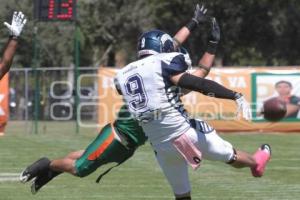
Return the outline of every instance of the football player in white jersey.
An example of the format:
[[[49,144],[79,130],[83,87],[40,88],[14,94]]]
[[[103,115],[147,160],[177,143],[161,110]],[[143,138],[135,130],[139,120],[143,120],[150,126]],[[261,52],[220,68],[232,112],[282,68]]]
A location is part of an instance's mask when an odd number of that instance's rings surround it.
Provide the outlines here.
[[[190,120],[180,100],[180,88],[197,91],[207,95],[236,101],[239,110],[242,110],[242,116],[247,120],[251,120],[251,110],[248,103],[245,99],[242,94],[235,92],[224,87],[215,82],[202,78],[209,73],[220,37],[220,31],[216,21],[213,17],[211,20],[212,28],[207,50],[203,56],[199,63],[200,67],[192,72],[187,72],[190,63],[185,60],[184,54],[175,51],[172,38],[167,34],[159,30],[155,30],[144,33],[139,39],[138,46],[138,60],[129,64],[118,72],[115,79],[117,89],[123,96],[124,100],[133,116],[138,119],[154,149],[158,162],[173,190],[176,200],[187,200],[191,199],[188,172],[188,163],[195,169],[198,167],[202,158],[207,159],[221,161],[232,165],[237,168],[246,167],[250,168],[253,176],[260,177],[263,175],[265,167],[271,156],[271,149],[269,145],[264,144],[252,155],[242,151],[235,150],[232,145],[219,137],[213,128],[206,123],[200,120]],[[185,31],[190,32],[197,26],[197,22],[194,18],[186,27]]]

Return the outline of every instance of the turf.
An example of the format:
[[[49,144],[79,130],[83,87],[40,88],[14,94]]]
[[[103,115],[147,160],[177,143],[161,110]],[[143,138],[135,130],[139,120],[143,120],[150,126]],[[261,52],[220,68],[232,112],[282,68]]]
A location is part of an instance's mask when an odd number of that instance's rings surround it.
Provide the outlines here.
[[[40,157],[46,155],[50,158],[62,157],[68,152],[86,147],[98,132],[93,129],[81,129],[79,134],[74,133],[75,129],[73,123],[46,123],[40,124],[39,134],[34,134],[27,130],[32,125],[18,122],[10,122],[5,136],[0,138],[0,200],[27,200],[31,199],[54,200],[62,200],[66,199],[75,200],[123,200],[134,199],[138,200],[149,199],[161,200],[166,199],[173,199],[172,193],[157,164],[149,144],[142,147],[136,152],[135,156],[120,167],[113,170],[101,180],[100,184],[95,183],[97,176],[110,166],[104,167],[86,178],[77,178],[67,174],[62,175],[51,182],[36,195],[30,194],[30,184],[22,184],[16,181],[5,181],[1,177],[4,173],[18,173],[28,164]],[[240,200],[246,199],[261,200],[295,200],[300,199],[300,134],[222,134],[223,137],[239,148],[253,153],[261,143],[266,142],[272,144],[273,155],[272,159],[263,178],[252,178],[248,169],[239,170],[231,168],[225,164],[216,162],[204,161],[197,172],[190,170],[190,176],[192,187],[193,199]]]

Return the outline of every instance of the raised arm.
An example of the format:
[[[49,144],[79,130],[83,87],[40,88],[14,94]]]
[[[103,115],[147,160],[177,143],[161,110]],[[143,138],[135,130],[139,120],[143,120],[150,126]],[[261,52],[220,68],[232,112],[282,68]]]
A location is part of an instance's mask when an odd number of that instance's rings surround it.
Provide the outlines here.
[[[192,70],[189,73],[198,77],[202,78],[206,77],[209,73],[214,61],[215,55],[217,48],[217,46],[220,40],[220,29],[218,24],[215,18],[211,18],[210,21],[211,26],[210,33],[209,37],[208,38],[207,50],[206,51],[200,59],[198,63],[198,66],[196,67]],[[182,89],[182,94],[184,95],[190,92],[190,90],[186,89]]]
[[[8,72],[11,66],[17,47],[18,43],[17,40],[21,33],[23,28],[26,23],[26,18],[22,12],[14,12],[12,21],[11,25],[4,21],[4,25],[8,28],[9,32],[9,38],[3,50],[2,59],[1,57],[0,64],[0,79],[2,79],[4,75]]]
[[[189,22],[188,24],[183,27],[177,32],[173,38],[174,39],[174,43],[175,49],[176,49],[182,45],[187,39],[195,28],[197,28],[198,25],[207,21],[208,19],[208,17],[206,15],[207,9],[202,5],[197,4],[195,8],[193,17],[192,18]]]
[[[220,40],[220,29],[218,24],[215,18],[210,18],[210,23],[211,27],[210,32],[208,39],[207,47],[206,51],[201,58],[198,63],[198,67],[191,73],[194,75],[200,77],[206,77],[209,73],[214,61],[215,56],[218,44]]]

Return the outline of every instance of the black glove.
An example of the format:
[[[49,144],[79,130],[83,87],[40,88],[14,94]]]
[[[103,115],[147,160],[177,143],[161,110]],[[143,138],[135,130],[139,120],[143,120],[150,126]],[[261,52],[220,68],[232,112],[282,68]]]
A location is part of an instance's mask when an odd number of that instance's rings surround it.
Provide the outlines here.
[[[215,54],[217,49],[218,44],[220,40],[220,29],[218,24],[215,18],[213,18],[215,17],[211,18],[211,30],[210,34],[208,38],[208,42],[207,49],[206,51],[211,54]]]
[[[204,4],[203,6],[202,4],[200,8],[199,4],[197,4],[194,12],[194,16],[193,16],[192,20],[194,20],[197,24],[202,23],[206,21],[207,21],[207,19],[206,14],[207,10],[204,6]]]
[[[190,32],[194,30],[197,26],[199,24],[207,21],[207,19],[208,19],[206,15],[207,9],[203,6],[205,5],[201,5],[201,8],[199,4],[197,4],[195,9],[194,11],[194,15],[190,22],[185,26],[190,30]]]

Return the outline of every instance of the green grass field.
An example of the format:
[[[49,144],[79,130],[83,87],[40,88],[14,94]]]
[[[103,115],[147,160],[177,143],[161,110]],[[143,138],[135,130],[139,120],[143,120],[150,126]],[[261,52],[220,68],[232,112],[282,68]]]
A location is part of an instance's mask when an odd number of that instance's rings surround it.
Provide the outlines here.
[[[119,167],[114,169],[101,180],[100,184],[96,184],[95,181],[99,174],[110,166],[106,166],[85,178],[77,178],[67,174],[62,175],[52,181],[36,195],[32,195],[30,191],[30,184],[22,184],[15,180],[4,180],[8,173],[15,179],[17,174],[28,164],[42,156],[53,158],[61,157],[71,151],[86,147],[97,134],[95,129],[81,129],[79,134],[74,133],[74,125],[69,123],[48,123],[40,124],[40,134],[31,134],[27,127],[33,125],[16,122],[10,122],[7,128],[5,137],[0,137],[0,200],[27,200],[31,199],[54,200],[61,200],[65,199],[76,200],[125,200],[134,199],[138,200],[149,199],[158,200],[173,199],[173,195],[156,162],[153,154],[148,144],[139,149],[133,158]],[[300,199],[300,134],[222,134],[222,136],[239,148],[253,153],[262,142],[267,142],[272,145],[273,155],[272,159],[263,178],[252,178],[249,169],[238,170],[231,168],[225,164],[217,162],[204,161],[197,171],[190,170],[190,177],[192,185],[193,199],[240,200],[295,200]]]

